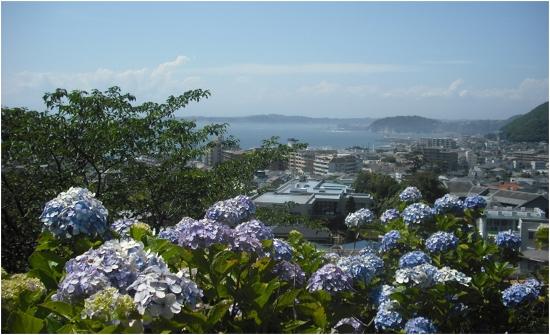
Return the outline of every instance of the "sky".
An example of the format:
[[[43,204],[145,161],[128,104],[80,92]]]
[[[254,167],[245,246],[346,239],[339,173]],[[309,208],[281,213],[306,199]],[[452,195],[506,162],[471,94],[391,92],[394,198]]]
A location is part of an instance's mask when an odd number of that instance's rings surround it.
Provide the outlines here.
[[[443,119],[502,119],[527,112],[548,99],[549,85],[548,2],[429,3],[319,2],[264,3],[174,2],[157,3],[133,2],[72,3],[68,2],[2,2],[1,25],[1,106],[46,110],[41,96],[58,88],[88,90],[119,86],[123,91],[135,95],[138,103],[148,101],[163,102],[171,95],[177,95],[195,88],[209,89],[213,96],[180,111],[176,115],[235,116],[270,113],[324,117],[381,117],[401,115],[415,115]]]

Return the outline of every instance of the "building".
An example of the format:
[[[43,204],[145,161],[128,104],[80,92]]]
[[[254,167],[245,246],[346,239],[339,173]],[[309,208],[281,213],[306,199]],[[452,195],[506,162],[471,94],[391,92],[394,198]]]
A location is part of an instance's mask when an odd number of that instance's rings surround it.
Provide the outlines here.
[[[213,142],[213,146],[207,149],[206,150],[203,156],[203,163],[208,166],[210,167],[214,167],[221,163],[223,160],[222,141],[224,141],[220,138]]]
[[[293,213],[311,217],[326,218],[332,218],[340,216],[347,215],[346,209],[346,205],[350,198],[352,198],[356,209],[363,208],[371,208],[374,202],[371,195],[363,193],[355,193],[353,189],[349,186],[315,179],[292,179],[279,187],[275,192],[267,192],[257,196],[253,200],[257,207],[264,207],[283,206],[288,203],[294,203],[295,205],[292,209]]]
[[[363,162],[360,158],[354,155],[348,154],[342,154],[338,155],[334,154],[335,155],[317,155],[313,163],[314,174],[320,175],[324,175],[332,173],[346,173],[346,174],[359,172],[361,170]]]
[[[425,147],[420,149],[424,159],[426,163],[437,166],[446,171],[455,171],[458,167],[458,153],[459,152],[440,148]]]
[[[321,155],[336,155],[338,151],[334,150],[302,150],[295,152],[290,155],[288,165],[289,169],[300,172],[314,174],[314,163],[316,156]]]
[[[421,138],[419,142],[419,146],[421,147],[428,148],[438,148],[451,149],[455,149],[457,148],[457,144],[455,139],[449,138]]]

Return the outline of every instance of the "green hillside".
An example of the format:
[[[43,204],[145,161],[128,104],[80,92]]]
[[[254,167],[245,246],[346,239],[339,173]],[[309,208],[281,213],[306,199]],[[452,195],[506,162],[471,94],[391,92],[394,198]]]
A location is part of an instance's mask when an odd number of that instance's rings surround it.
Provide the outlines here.
[[[528,113],[516,118],[505,126],[501,128],[503,137],[511,141],[522,142],[535,142],[544,141],[548,142],[549,107],[549,103],[546,102],[538,106]]]

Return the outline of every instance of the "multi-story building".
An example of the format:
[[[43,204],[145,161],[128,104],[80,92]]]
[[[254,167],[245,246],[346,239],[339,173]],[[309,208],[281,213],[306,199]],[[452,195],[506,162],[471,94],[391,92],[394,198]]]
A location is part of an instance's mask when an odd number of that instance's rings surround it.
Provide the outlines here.
[[[439,166],[441,168],[447,171],[455,171],[458,167],[458,152],[456,151],[439,148],[425,147],[420,149],[426,163]]]
[[[288,165],[291,170],[299,171],[312,174],[314,173],[314,162],[317,155],[333,155],[337,154],[337,150],[301,150],[290,154],[289,161]]]
[[[360,171],[362,167],[362,160],[358,157],[354,155],[348,154],[343,154],[339,155],[317,155],[313,163],[314,174],[320,175],[324,175],[332,173],[356,173]]]
[[[457,148],[457,144],[455,139],[449,138],[421,138],[419,142],[419,147],[434,148],[455,149]]]
[[[346,215],[346,204],[352,197],[356,209],[363,208],[371,208],[374,203],[372,196],[365,193],[355,193],[351,187],[345,185],[313,179],[292,179],[279,187],[276,191],[263,193],[253,199],[257,207],[270,207],[283,206],[288,203],[295,204],[291,211],[294,213],[312,217],[334,218],[334,217]]]
[[[214,141],[214,145],[206,150],[203,156],[203,163],[208,166],[210,167],[214,167],[216,166],[223,161],[222,144],[222,139],[218,139]]]

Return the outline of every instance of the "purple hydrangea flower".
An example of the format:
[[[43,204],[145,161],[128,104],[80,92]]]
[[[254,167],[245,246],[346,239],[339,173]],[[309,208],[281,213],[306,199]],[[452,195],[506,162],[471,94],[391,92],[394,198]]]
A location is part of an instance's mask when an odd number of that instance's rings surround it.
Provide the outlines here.
[[[390,330],[396,330],[400,329],[403,319],[399,313],[388,308],[379,308],[376,315],[374,319],[375,328],[379,331]]]
[[[434,325],[432,321],[423,317],[415,317],[415,318],[408,320],[405,325],[405,333],[410,334],[433,334],[438,332]]]
[[[242,223],[235,227],[235,232],[240,233],[246,234],[255,237],[260,240],[269,240],[274,238],[271,228],[265,225],[259,220],[252,220],[247,222]]]
[[[422,195],[419,189],[415,187],[409,186],[404,190],[400,193],[399,197],[402,201],[411,203],[414,202],[419,201],[422,197]]]
[[[163,227],[158,234],[157,237],[161,239],[165,239],[175,244],[177,244],[183,232],[191,226],[191,224],[197,222],[197,221],[189,217],[185,217],[181,220],[176,225],[169,227]]]
[[[49,231],[56,237],[69,239],[80,234],[92,237],[99,237],[104,238],[108,235],[109,227],[107,223],[107,218],[108,212],[101,202],[94,198],[94,194],[83,188],[79,188],[71,187],[68,191],[60,193],[57,197],[47,202],[39,219],[44,223],[44,229]]]
[[[341,269],[337,266],[333,264],[326,264],[315,272],[311,277],[308,282],[307,287],[308,291],[313,292],[319,290],[323,290],[327,291],[332,294],[343,291],[352,289],[351,285],[352,281],[350,277]]]
[[[502,231],[497,234],[496,239],[496,243],[500,248],[513,250],[517,250],[520,248],[521,244],[521,238],[510,231]]]
[[[502,293],[502,299],[504,306],[509,307],[515,307],[525,302],[528,302],[536,300],[540,294],[540,290],[541,286],[537,280],[533,279],[529,279],[528,281],[521,283],[513,285],[506,289]]]
[[[450,194],[445,194],[444,196],[435,200],[434,205],[434,211],[436,214],[455,213],[461,212],[463,208],[463,204],[461,200],[457,196]]]
[[[350,277],[354,280],[363,282],[367,284],[378,274],[380,273],[384,266],[384,261],[377,256],[372,254],[366,253],[362,255],[355,255],[343,257],[338,260],[336,265],[340,268]]]
[[[301,286],[305,283],[306,279],[306,275],[305,274],[299,265],[284,260],[279,262],[274,266],[273,271],[279,278],[290,283],[292,283],[296,286]]]
[[[410,205],[404,209],[401,215],[406,225],[417,224],[421,224],[426,221],[431,219],[433,216],[433,210],[428,206],[424,204],[420,203],[415,203]]]
[[[233,239],[233,232],[228,226],[212,221],[205,219],[198,221],[190,222],[186,224],[179,235],[178,243],[179,245],[193,249],[203,248],[207,248],[214,244],[224,244],[231,243]]]
[[[382,223],[387,223],[391,221],[399,218],[400,214],[398,210],[393,208],[387,210],[381,215],[380,219]]]
[[[446,232],[441,231],[433,234],[426,240],[425,244],[428,251],[432,253],[445,252],[452,249],[456,248],[458,244],[458,238],[454,234]]]
[[[232,250],[241,251],[252,253],[256,254],[261,257],[265,256],[265,254],[261,241],[252,233],[248,231],[244,230],[235,230],[233,235],[232,244]]]
[[[413,267],[418,265],[427,263],[431,263],[431,261],[430,257],[423,252],[421,251],[413,251],[405,254],[400,258],[399,263],[399,267],[402,268]]]
[[[476,210],[486,208],[487,204],[486,200],[482,197],[478,195],[476,195],[472,196],[466,197],[463,203],[463,208],[466,209],[471,209]]]
[[[354,317],[350,317],[348,318],[344,318],[337,322],[335,326],[332,328],[337,331],[338,331],[339,328],[342,328],[343,333],[350,333],[347,329],[351,330],[351,333],[358,334],[363,333],[365,326],[361,321]]]
[[[273,239],[273,249],[274,253],[273,258],[278,261],[283,260],[290,261],[292,257],[292,247],[286,242],[282,240],[278,239]]]
[[[374,215],[370,210],[366,208],[363,208],[353,213],[348,214],[348,215],[345,219],[345,225],[349,228],[356,228],[365,225],[370,224],[374,219]]]
[[[382,239],[380,246],[380,251],[383,252],[388,252],[389,250],[397,248],[399,245],[399,240],[401,237],[400,232],[396,230],[392,230],[385,234]]]
[[[256,210],[254,203],[247,197],[243,195],[236,196],[237,197],[217,202],[206,211],[205,219],[216,221],[228,225],[233,226],[252,217]]]

